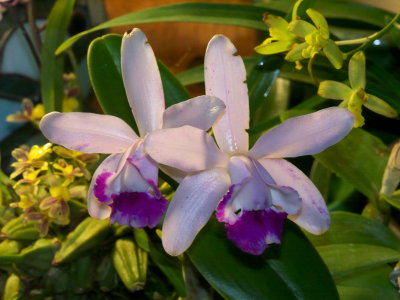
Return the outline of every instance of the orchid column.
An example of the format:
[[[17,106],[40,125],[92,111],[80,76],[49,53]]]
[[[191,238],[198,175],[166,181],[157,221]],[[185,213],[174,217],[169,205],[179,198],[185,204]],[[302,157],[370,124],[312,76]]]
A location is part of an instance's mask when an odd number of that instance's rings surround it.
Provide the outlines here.
[[[164,248],[172,255],[179,255],[189,247],[197,234],[206,223],[215,209],[217,210],[217,219],[225,224],[229,239],[244,251],[257,255],[262,253],[270,243],[280,243],[284,220],[288,217],[299,225],[314,234],[319,234],[329,229],[330,217],[321,194],[309,179],[297,168],[281,157],[293,157],[318,153],[341,140],[353,128],[354,118],[348,110],[340,108],[330,108],[314,113],[290,119],[265,133],[249,151],[248,142],[249,108],[244,64],[232,43],[225,36],[217,35],[209,43],[205,59],[205,80],[207,94],[222,99],[226,105],[226,109],[213,125],[213,131],[219,148],[205,131],[189,126],[152,132],[145,141],[145,148],[152,158],[158,162],[181,170],[188,173],[179,186],[167,211],[163,226],[162,236]]]
[[[157,187],[158,177],[158,164],[150,158],[143,148],[143,143],[150,132],[155,132],[163,128],[179,127],[186,124],[207,130],[212,124],[224,108],[223,101],[211,96],[200,96],[172,106],[165,110],[163,88],[154,53],[143,32],[136,28],[124,35],[122,43],[121,58],[123,80],[131,109],[139,129],[139,136],[122,120],[116,117],[89,113],[63,113],[53,112],[46,115],[39,124],[44,135],[51,141],[70,149],[88,153],[111,153],[95,171],[89,190],[88,199],[88,208],[90,216],[100,219],[110,217],[112,222],[135,227],[153,227],[157,225],[165,211],[168,204]]]

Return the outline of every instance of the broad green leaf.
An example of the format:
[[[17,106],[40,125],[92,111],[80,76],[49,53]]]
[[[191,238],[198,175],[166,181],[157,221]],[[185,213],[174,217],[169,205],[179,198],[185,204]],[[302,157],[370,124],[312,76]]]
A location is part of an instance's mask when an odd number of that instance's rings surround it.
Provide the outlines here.
[[[345,212],[333,212],[331,215],[331,226],[327,232],[318,236],[306,233],[307,236],[315,246],[319,247],[320,246],[336,244],[365,244],[379,246],[394,249],[400,252],[400,241],[387,227],[380,223],[371,219],[366,218],[356,214]]]
[[[330,188],[332,173],[332,172],[325,167],[316,160],[314,160],[311,170],[310,174],[310,178],[311,180],[318,189],[322,195],[324,199],[328,199],[329,192]]]
[[[281,245],[270,246],[262,256],[252,256],[243,252],[227,240],[225,231],[222,224],[212,221],[202,230],[189,250],[188,255],[194,265],[211,285],[226,299],[239,299],[243,300],[250,299],[283,299],[287,300],[296,299],[338,299],[336,290],[328,271],[312,246],[297,227],[289,221],[286,224]]]
[[[46,112],[50,112],[55,110],[62,111],[63,87],[64,56],[55,56],[54,52],[64,39],[66,35],[75,2],[75,0],[57,0],[53,7],[47,20],[46,29],[41,52],[41,71],[40,78],[42,99]]]
[[[136,126],[135,121],[133,117],[132,112],[127,99],[121,73],[120,47],[121,49],[122,36],[114,34],[109,34],[96,39],[90,44],[88,51],[88,68],[91,82],[97,98],[104,113],[107,114],[116,116],[122,119],[134,128]]]
[[[163,251],[161,244],[156,246],[152,245],[149,254],[151,259],[168,279],[176,290],[177,294],[183,297],[186,295],[185,286],[182,271],[182,267],[178,260],[174,257],[170,256]]]
[[[319,154],[314,155],[316,159],[329,169],[352,184],[361,192],[369,198],[372,199],[378,195],[384,170],[388,159],[388,150],[381,140],[361,129],[353,129],[342,141],[330,147],[326,150]]]
[[[351,243],[347,244],[335,244],[316,247],[319,253],[328,267],[331,273],[334,278],[344,277],[344,276],[364,270],[373,268],[377,266],[400,260],[400,252],[389,248],[365,244],[354,244]]]
[[[110,20],[90,29],[80,33],[68,39],[58,48],[56,53],[59,54],[64,51],[83,36],[95,31],[103,29],[117,26],[141,24],[157,22],[194,22],[207,23],[224,24],[241,26],[265,31],[266,27],[262,20],[262,16],[265,12],[265,8],[256,7],[249,5],[228,4],[220,3],[204,3],[198,2],[196,3],[182,3],[151,8],[127,14]]]
[[[39,94],[39,86],[38,82],[22,75],[14,74],[0,74],[0,98],[5,98],[7,99],[18,100],[15,98],[32,97]]]
[[[391,283],[389,279],[389,275],[392,270],[389,266],[382,266],[359,273],[353,276],[349,276],[337,281],[337,285],[341,300],[375,300],[379,299],[392,300],[398,300],[399,296],[398,292]]]
[[[266,103],[266,99],[270,92],[273,86],[275,81],[279,74],[279,69],[283,61],[281,56],[268,56],[260,59],[250,72],[247,77],[247,81],[249,97],[250,111],[250,119],[252,119],[255,113],[260,106],[269,105]]]
[[[370,24],[379,27],[384,27],[386,24],[385,18],[393,16],[393,14],[383,10],[359,3],[355,3],[351,1],[338,1],[334,0],[330,1],[326,0],[317,0],[312,7],[328,19],[350,20]],[[293,6],[294,2],[293,0],[257,0],[255,5],[264,7],[266,9],[272,9],[283,13],[288,11],[289,8]]]
[[[181,102],[190,98],[190,96],[188,92],[179,81],[171,72],[162,62],[158,61],[158,65],[160,72],[162,82],[163,86],[165,101],[165,106],[166,108],[174,104]]]

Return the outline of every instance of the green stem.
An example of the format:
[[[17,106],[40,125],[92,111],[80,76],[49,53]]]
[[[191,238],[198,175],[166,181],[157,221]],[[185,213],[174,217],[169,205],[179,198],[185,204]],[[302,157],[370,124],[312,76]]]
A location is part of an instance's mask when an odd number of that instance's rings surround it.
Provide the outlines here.
[[[369,37],[363,37],[365,38],[354,39],[350,40],[336,41],[335,42],[336,45],[340,46],[345,45],[349,45],[360,44],[365,42],[369,40],[368,39]],[[374,34],[370,36],[371,37],[377,33],[374,33]]]
[[[358,47],[357,48],[346,53],[345,54],[346,58],[358,52],[363,50],[369,46],[376,40],[378,39],[386,33],[396,22],[400,18],[400,14],[396,14],[392,20],[383,28],[379,31],[373,34],[368,37],[364,38],[363,44]],[[352,41],[357,41],[362,39],[357,39],[359,40],[354,40]],[[343,46],[343,42],[347,42],[345,41],[341,41]]]
[[[27,4],[27,12],[28,20],[32,36],[33,43],[36,49],[37,53],[40,53],[41,49],[41,40],[39,31],[36,25],[34,11],[34,2],[33,0],[29,0]]]
[[[313,54],[310,58],[308,62],[307,69],[310,76],[312,80],[317,87],[319,86],[319,82],[318,81],[314,76],[313,72],[312,67],[316,54],[317,53]]]
[[[36,63],[39,69],[41,68],[41,64],[39,55],[27,31],[26,30],[24,25],[17,14],[14,8],[10,5],[5,4],[5,5],[12,16],[14,20],[17,24],[22,33],[22,34],[26,41],[29,47],[30,48]]]

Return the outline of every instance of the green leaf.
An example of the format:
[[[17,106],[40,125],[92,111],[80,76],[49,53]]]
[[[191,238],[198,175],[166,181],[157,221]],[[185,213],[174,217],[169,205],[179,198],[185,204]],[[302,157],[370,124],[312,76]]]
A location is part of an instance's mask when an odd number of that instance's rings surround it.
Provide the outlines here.
[[[207,23],[224,24],[240,26],[262,30],[266,30],[266,26],[262,21],[262,16],[266,9],[249,5],[226,4],[218,3],[199,3],[183,3],[151,8],[131,13],[115,18],[90,29],[80,33],[68,39],[57,49],[56,53],[59,54],[64,51],[83,36],[95,31],[103,29],[117,26],[141,24],[157,22],[194,22]]]
[[[384,27],[387,22],[385,21],[386,17],[393,17],[394,14],[380,9],[359,3],[343,1],[337,1],[317,0],[312,7],[324,16],[330,21],[330,19],[347,20],[351,20],[374,25],[380,28]],[[261,6],[267,9],[271,9],[286,13],[293,4],[293,0],[257,0],[257,6]]]
[[[190,98],[190,96],[188,92],[179,81],[169,70],[162,62],[158,61],[158,65],[160,72],[162,82],[163,86],[165,101],[165,106],[166,108],[174,104],[181,102]]]
[[[371,270],[367,270],[359,273],[355,276],[350,276],[337,281],[337,285],[341,300],[374,300],[378,299],[393,300],[398,300],[399,296],[398,292],[391,283],[389,279],[389,275],[392,270],[389,266],[381,266]]]
[[[374,199],[378,195],[384,170],[388,159],[388,150],[381,140],[361,129],[353,129],[343,140],[319,154],[313,156],[326,167],[338,175],[351,183],[356,188],[370,199]]]
[[[39,94],[39,86],[38,82],[22,75],[14,74],[0,74],[0,97],[3,98],[16,100],[16,98],[32,97]]]
[[[306,233],[307,236],[314,245],[318,247],[320,246],[336,244],[365,244],[379,246],[397,250],[400,251],[400,240],[385,226],[377,221],[360,216],[361,215],[345,212],[333,212],[331,215],[331,225],[329,230],[325,233],[318,236]]]
[[[212,221],[199,234],[188,252],[189,257],[195,266],[210,284],[226,299],[283,299],[287,300],[294,299],[338,299],[335,287],[326,267],[312,246],[297,227],[289,221],[286,224],[281,245],[274,245],[267,249],[263,256],[254,256],[244,253],[227,240],[225,231],[222,224]]]
[[[107,114],[116,116],[122,119],[135,129],[135,121],[132,114],[125,91],[121,73],[121,61],[120,52],[122,40],[122,36],[114,34],[108,34],[94,40],[90,45],[88,51],[88,67],[90,79],[97,98],[104,113]]]
[[[365,244],[334,244],[332,245],[328,245],[317,247],[319,253],[328,267],[333,277],[336,278],[341,277],[367,269],[373,268],[377,266],[386,264],[390,262],[397,262],[400,258],[400,252],[389,248]]]
[[[57,0],[53,7],[47,20],[45,35],[43,42],[41,56],[41,71],[40,78],[42,99],[46,112],[50,112],[55,110],[62,111],[63,87],[64,56],[55,56],[54,52],[64,39],[66,35],[75,2],[75,0]]]
[[[269,56],[261,58],[257,64],[253,68],[250,72],[247,78],[247,82],[249,95],[250,113],[250,119],[252,120],[255,113],[259,107],[266,104],[266,99],[273,86],[275,81],[279,74],[279,70],[281,65],[283,61],[282,57],[280,56]]]

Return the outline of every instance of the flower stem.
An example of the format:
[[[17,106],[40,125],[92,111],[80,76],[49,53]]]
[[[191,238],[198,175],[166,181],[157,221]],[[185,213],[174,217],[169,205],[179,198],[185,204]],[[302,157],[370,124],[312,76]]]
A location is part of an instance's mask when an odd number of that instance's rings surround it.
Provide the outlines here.
[[[39,31],[36,25],[34,11],[34,1],[32,0],[28,0],[27,5],[27,12],[28,20],[31,32],[32,33],[33,43],[36,49],[37,53],[41,53],[41,39]]]
[[[313,70],[312,67],[316,53],[314,53],[310,58],[307,65],[307,69],[310,76],[312,80],[317,87],[319,86],[319,82],[318,81],[314,76]]]
[[[355,49],[345,53],[346,58],[350,56],[359,51],[363,50],[369,46],[376,40],[380,38],[382,36],[399,20],[400,16],[400,14],[396,14],[390,22],[383,28],[379,31],[367,37],[358,39],[341,41],[335,42],[337,45],[345,45],[358,44],[362,43],[360,46]]]
[[[31,50],[32,54],[39,69],[40,69],[41,66],[40,59],[38,52],[37,52],[33,43],[24,25],[19,18],[13,6],[5,4],[8,10],[11,14],[14,20],[17,24],[22,33],[22,34]]]

